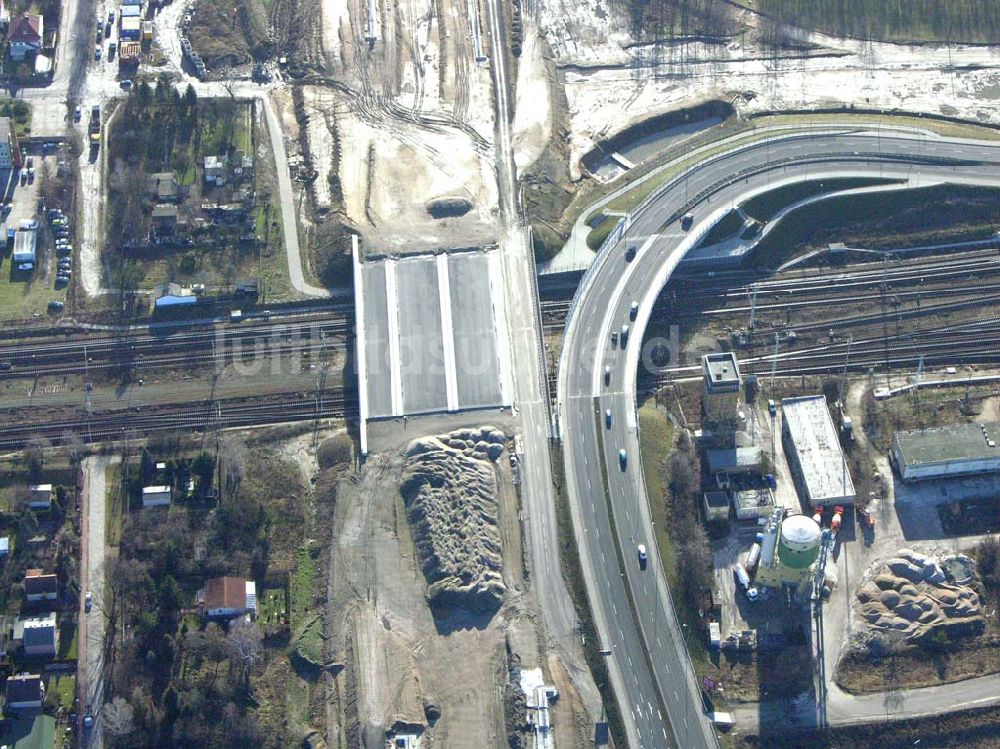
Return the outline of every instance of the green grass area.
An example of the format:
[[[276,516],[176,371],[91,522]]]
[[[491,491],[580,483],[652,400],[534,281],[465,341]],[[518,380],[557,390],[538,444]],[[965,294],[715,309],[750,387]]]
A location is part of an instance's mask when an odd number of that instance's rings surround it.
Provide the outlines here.
[[[55,274],[51,272],[46,279],[37,271],[33,274],[26,274],[16,271],[13,267],[12,255],[4,251],[0,258],[0,316],[9,320],[28,320],[35,316],[48,316],[47,306],[50,301],[67,301],[66,289],[57,290],[54,287]]]
[[[897,0],[890,2],[883,0],[836,0],[832,2],[817,2],[813,0],[736,0],[737,3],[798,27],[818,30],[831,35],[864,39],[903,42],[941,41],[946,42],[996,43],[1000,40],[1000,6],[993,0]]]
[[[730,210],[712,227],[701,242],[701,246],[710,246],[731,239],[740,231],[744,224],[742,216],[735,210]]]
[[[127,497],[122,485],[121,464],[109,466],[106,473],[106,500],[105,525],[105,545],[110,546],[118,546],[120,542],[122,526],[126,509]]]
[[[15,133],[18,138],[23,138],[29,136],[31,127],[32,113],[31,105],[23,100],[2,98],[0,101],[0,116],[11,118],[15,124]]]
[[[674,429],[666,415],[656,407],[652,401],[646,401],[638,409],[640,445],[644,480],[650,502],[651,517],[655,525],[657,543],[664,572],[672,588],[676,585],[678,572],[675,551],[667,530],[668,510],[667,504],[669,473],[667,462],[674,445]]]
[[[258,595],[258,620],[263,628],[278,627],[288,623],[288,591],[283,587],[261,588]]]
[[[621,219],[619,216],[607,216],[594,226],[587,236],[586,241],[589,248],[596,252],[601,246],[607,237],[615,228]]]
[[[52,700],[55,705],[59,705],[68,711],[72,711],[75,696],[76,682],[76,675],[68,674],[62,675],[49,675],[46,681],[46,701]]]
[[[78,656],[78,635],[79,631],[75,613],[65,613],[60,616],[58,627],[59,631],[58,659],[63,661],[70,660],[75,661]]]
[[[5,733],[3,739],[5,744],[15,749],[52,749],[55,739],[55,717],[43,714],[29,714],[25,713],[12,718],[9,727],[9,731]]]
[[[761,242],[755,251],[755,263],[760,267],[773,267],[802,252],[826,247],[830,242],[841,242],[872,249],[888,250],[913,246],[924,246],[991,237],[1000,222],[1000,189],[960,187],[946,185],[852,196],[833,197],[820,203],[805,206],[787,215]]]
[[[293,627],[298,627],[313,608],[315,576],[315,564],[312,558],[307,544],[302,544],[297,550],[295,562],[295,568],[290,579],[290,616]]]
[[[747,215],[762,222],[768,222],[784,208],[797,202],[817,195],[871,186],[889,184],[895,180],[879,179],[855,179],[845,178],[843,179],[830,179],[819,181],[799,182],[783,186],[757,195],[743,203],[741,207]]]

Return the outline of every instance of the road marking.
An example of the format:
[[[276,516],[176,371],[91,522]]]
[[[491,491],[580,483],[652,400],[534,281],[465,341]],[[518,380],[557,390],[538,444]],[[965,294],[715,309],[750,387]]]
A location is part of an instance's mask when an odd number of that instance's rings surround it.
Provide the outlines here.
[[[394,416],[399,416],[403,414],[403,398],[400,362],[398,304],[396,277],[396,261],[392,259],[387,259],[384,264],[389,345],[389,355],[391,394],[391,411]]]
[[[450,279],[448,271],[448,255],[443,253],[436,257],[436,265],[438,284],[440,313],[447,400],[448,411],[457,411],[459,407],[459,399],[457,385],[457,373],[450,287]]]

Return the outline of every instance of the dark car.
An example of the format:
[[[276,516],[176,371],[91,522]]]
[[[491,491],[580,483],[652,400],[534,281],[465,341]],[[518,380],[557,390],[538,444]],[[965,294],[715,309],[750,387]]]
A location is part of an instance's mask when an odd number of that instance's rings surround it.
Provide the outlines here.
[[[50,301],[48,304],[48,308],[50,312],[56,312],[64,310],[64,302],[60,301]]]
[[[683,216],[681,220],[681,226],[683,230],[687,231],[692,226],[693,222],[693,214],[688,213]]]
[[[629,245],[626,250],[625,257],[626,261],[631,262],[634,258],[636,254],[636,247],[633,245]]]

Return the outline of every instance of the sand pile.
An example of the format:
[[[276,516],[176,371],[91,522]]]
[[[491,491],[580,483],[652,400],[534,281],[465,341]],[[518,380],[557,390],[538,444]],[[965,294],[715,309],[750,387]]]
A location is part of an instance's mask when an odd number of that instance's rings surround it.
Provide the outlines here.
[[[423,573],[429,584],[427,596],[432,606],[463,607],[476,612],[491,612],[499,608],[506,590],[501,574],[502,560],[500,537],[497,525],[497,484],[492,463],[502,454],[505,435],[496,428],[486,426],[472,430],[460,430],[444,435],[414,440],[408,447],[406,465],[399,489],[406,505]]]

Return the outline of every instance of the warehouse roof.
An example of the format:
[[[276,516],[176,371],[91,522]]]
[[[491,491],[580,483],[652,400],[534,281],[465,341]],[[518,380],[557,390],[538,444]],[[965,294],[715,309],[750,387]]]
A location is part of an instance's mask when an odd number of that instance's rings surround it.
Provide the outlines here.
[[[896,439],[905,462],[909,465],[931,464],[952,461],[1000,457],[1000,423],[993,422],[982,424],[965,424],[944,426],[921,430],[896,433]]]
[[[809,501],[816,503],[854,497],[855,490],[824,395],[782,399],[782,411],[784,422],[796,451],[802,477],[806,485]]]

